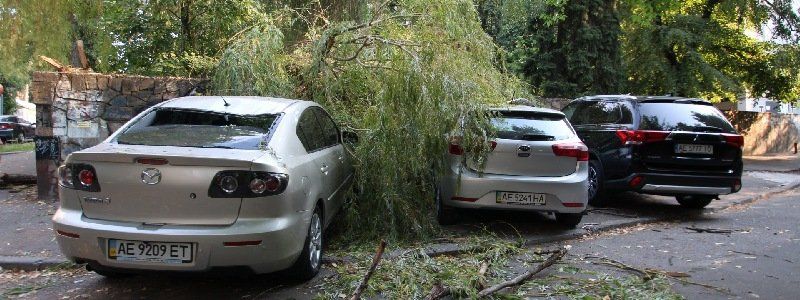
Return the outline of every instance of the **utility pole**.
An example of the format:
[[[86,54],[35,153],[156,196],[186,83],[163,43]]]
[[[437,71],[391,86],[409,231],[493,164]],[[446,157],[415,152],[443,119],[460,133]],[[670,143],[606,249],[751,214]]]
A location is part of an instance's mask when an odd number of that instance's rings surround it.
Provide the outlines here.
[[[0,115],[3,115],[3,107],[4,103],[3,101],[4,99],[3,95],[4,91],[4,87],[1,83],[0,86]]]

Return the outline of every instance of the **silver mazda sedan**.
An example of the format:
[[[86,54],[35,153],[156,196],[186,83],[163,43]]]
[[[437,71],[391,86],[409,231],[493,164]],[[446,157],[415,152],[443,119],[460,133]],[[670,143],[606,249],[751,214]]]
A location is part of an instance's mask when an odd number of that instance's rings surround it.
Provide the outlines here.
[[[476,165],[470,155],[461,144],[458,136],[452,138],[448,153],[449,167],[437,185],[436,202],[437,220],[442,224],[452,224],[458,220],[458,208],[538,211],[554,213],[557,222],[572,228],[580,223],[588,201],[588,168],[589,152],[563,114],[554,110],[521,106],[494,109],[495,116],[491,121],[497,131],[497,138],[491,142],[491,150],[482,169]]]
[[[102,275],[113,276],[146,270],[177,271],[240,270],[255,273],[266,273],[290,268],[293,275],[305,279],[313,277],[320,268],[324,230],[342,206],[343,199],[353,180],[353,169],[339,129],[327,112],[313,102],[272,98],[203,96],[178,98],[161,103],[141,113],[99,145],[70,154],[59,169],[60,207],[52,219],[58,243],[66,256]]]

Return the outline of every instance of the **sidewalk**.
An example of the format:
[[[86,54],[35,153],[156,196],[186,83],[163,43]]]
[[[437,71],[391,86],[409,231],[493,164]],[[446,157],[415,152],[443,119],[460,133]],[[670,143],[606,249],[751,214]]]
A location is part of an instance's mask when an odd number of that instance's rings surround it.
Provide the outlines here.
[[[781,172],[791,172],[796,171],[800,172],[800,154],[785,154],[783,155],[755,156],[747,156],[743,157],[744,163],[744,171],[758,171]]]

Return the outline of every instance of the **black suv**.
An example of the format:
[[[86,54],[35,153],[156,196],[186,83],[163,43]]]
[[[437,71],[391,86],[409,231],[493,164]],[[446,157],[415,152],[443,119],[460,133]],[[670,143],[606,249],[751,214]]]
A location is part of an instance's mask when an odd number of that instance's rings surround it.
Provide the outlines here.
[[[606,193],[616,191],[633,191],[649,194],[674,196],[681,205],[688,208],[703,208],[720,195],[738,192],[741,186],[743,138],[719,111],[708,102],[700,99],[673,97],[638,97],[623,95],[581,97],[571,102],[563,110],[582,140],[590,149],[589,190],[590,203],[597,206],[603,205],[607,201]]]

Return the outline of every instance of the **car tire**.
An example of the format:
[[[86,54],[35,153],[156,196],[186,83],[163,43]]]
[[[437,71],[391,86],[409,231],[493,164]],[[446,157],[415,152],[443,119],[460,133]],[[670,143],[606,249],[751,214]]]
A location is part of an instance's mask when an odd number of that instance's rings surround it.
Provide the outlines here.
[[[20,144],[24,142],[25,138],[23,133],[21,132],[17,134],[15,138],[15,141]]]
[[[86,269],[95,273],[108,279],[121,279],[135,276],[135,273],[128,273],[116,271],[114,270],[96,266],[87,265]]]
[[[556,213],[555,215],[557,223],[562,226],[569,228],[574,228],[581,222],[583,214],[581,213]]]
[[[317,205],[312,214],[311,219],[301,254],[290,269],[292,278],[305,281],[312,279],[319,271],[321,266],[321,260],[323,252],[323,221],[321,208]]]
[[[706,195],[681,195],[676,197],[676,199],[681,206],[685,208],[692,209],[702,209],[709,205],[716,196]]]
[[[602,166],[598,160],[593,159],[589,161],[589,168],[587,182],[588,180],[588,200],[590,205],[597,207],[604,207],[607,203],[607,199],[604,190],[603,185],[604,175],[603,171]]]
[[[459,218],[458,213],[455,208],[449,207],[444,204],[443,201],[440,188],[437,186],[435,189],[435,206],[436,216],[437,222],[441,225],[452,225],[458,222]]]

